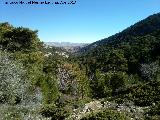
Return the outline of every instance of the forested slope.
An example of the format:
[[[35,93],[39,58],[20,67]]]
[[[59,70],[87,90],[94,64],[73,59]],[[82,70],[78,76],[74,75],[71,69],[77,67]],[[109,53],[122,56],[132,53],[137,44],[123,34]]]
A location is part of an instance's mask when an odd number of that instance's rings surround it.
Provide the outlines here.
[[[89,52],[93,49],[100,46],[102,47],[106,45],[112,44],[116,45],[123,42],[129,42],[130,37],[133,37],[144,36],[153,32],[158,29],[160,29],[160,13],[159,13],[152,15],[143,20],[142,20],[127,28],[121,32],[104,39],[97,41],[81,49],[79,52],[86,53],[84,52]],[[104,49],[103,47],[102,49]]]
[[[124,103],[126,100],[133,101],[135,105],[144,107],[149,106],[154,108],[151,111],[149,110],[148,114],[153,115],[159,115],[158,111],[159,111],[159,95],[160,65],[160,13],[149,16],[148,18],[147,18],[135,24],[121,32],[114,35],[110,37],[96,42],[82,49],[80,55],[76,57],[79,61],[79,64],[85,65],[86,69],[86,74],[91,81],[90,84],[92,91],[93,98],[112,98],[110,99],[119,103]],[[152,106],[154,103],[154,107]]]

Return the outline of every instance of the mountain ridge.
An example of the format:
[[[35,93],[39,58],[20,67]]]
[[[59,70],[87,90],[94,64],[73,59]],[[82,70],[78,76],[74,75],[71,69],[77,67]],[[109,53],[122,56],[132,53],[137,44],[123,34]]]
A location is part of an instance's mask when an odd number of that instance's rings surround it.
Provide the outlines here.
[[[45,45],[52,47],[52,46],[56,47],[63,48],[68,51],[72,53],[75,52],[80,51],[78,50],[88,45],[88,43],[79,43],[65,42],[45,42]]]
[[[107,38],[105,38],[103,39],[90,44],[87,46],[80,49],[79,53],[86,53],[95,48],[98,46],[102,46],[102,45],[104,46],[106,44],[111,44],[116,41],[117,42],[122,42],[126,40],[128,36],[132,36],[134,37],[139,36],[143,36],[148,34],[152,32],[157,29],[160,29],[160,13],[155,14],[151,15],[144,19],[140,21],[118,33]],[[151,26],[149,25],[152,24]]]

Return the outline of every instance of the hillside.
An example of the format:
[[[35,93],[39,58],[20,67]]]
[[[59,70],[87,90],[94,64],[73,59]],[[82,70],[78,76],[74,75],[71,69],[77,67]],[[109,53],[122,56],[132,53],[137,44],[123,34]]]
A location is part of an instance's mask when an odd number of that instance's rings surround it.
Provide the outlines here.
[[[79,56],[75,59],[79,59],[79,64],[83,64],[86,68],[86,74],[91,82],[91,86],[93,98],[105,98],[109,100],[124,104],[126,100],[127,101],[132,101],[134,105],[142,107],[148,107],[146,114],[147,114],[151,117],[147,117],[144,119],[154,119],[154,118],[150,116],[155,116],[155,119],[160,119],[159,118],[160,102],[160,94],[159,90],[160,86],[160,13],[149,16],[149,17],[129,27],[121,32],[114,35],[108,38],[98,41],[87,46],[81,49]],[[98,115],[103,115],[99,113]]]
[[[121,32],[107,38],[100,40],[89,45],[81,49],[79,52],[85,53],[90,52],[90,50],[96,49],[97,47],[101,47],[102,45],[102,47],[106,45],[113,45],[111,44],[115,45],[119,44],[123,42],[129,42],[130,38],[131,37],[144,36],[155,31],[155,30],[160,29],[160,13],[159,13],[152,15],[143,20],[142,20],[135,24],[129,27]]]
[[[116,56],[121,53],[122,58],[126,58],[121,61],[118,61],[122,64],[125,61],[125,65],[121,66],[122,70],[124,66],[128,68],[124,71],[131,73],[136,73],[140,72],[138,70],[140,66],[140,64],[145,63],[147,63],[155,61],[159,55],[159,49],[160,51],[159,45],[160,21],[160,13],[158,13],[150,16],[143,20],[135,24],[121,32],[114,35],[110,37],[94,43],[81,49],[81,53],[83,53],[79,56],[82,60],[84,58],[83,62],[93,62],[93,60],[95,64],[93,66],[100,69],[104,71],[108,71],[110,70],[107,66],[107,64],[111,64],[114,60],[115,63],[113,64],[115,64],[120,56]],[[118,68],[118,65],[113,67]],[[117,60],[114,59],[117,57]]]

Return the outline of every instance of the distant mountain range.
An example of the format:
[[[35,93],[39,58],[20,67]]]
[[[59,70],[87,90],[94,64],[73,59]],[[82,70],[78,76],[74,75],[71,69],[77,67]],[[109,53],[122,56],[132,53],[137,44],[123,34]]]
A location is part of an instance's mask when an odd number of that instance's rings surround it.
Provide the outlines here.
[[[90,44],[86,43],[78,43],[64,42],[46,42],[45,43],[47,46],[51,46],[58,47],[66,49],[66,50],[71,52],[75,52],[81,49],[81,48],[86,46]]]

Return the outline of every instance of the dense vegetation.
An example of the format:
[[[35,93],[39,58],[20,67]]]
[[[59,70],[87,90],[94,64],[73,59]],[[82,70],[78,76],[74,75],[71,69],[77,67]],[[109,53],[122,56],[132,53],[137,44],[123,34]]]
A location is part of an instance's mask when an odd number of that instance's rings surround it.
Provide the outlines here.
[[[127,120],[131,119],[128,117],[123,113],[117,112],[119,111],[109,110],[104,110],[94,113],[90,114],[84,118],[80,119],[83,120],[105,120],[103,119],[108,120]]]
[[[49,47],[39,40],[37,35],[38,31],[34,31],[23,27],[14,27],[8,23],[0,23],[0,105],[0,118],[7,120],[14,119],[22,120],[31,119],[31,120],[48,119],[53,120],[74,119],[90,120],[95,119],[100,120],[105,119],[118,120],[139,119],[159,119],[160,117],[159,111],[160,111],[160,45],[160,12],[147,18],[133,25],[125,30],[110,37],[92,44],[84,48],[76,55],[72,54],[61,48],[53,47]]]
[[[144,107],[153,105],[158,106],[160,101],[159,97],[160,63],[160,12],[147,18],[141,21],[119,33],[110,37],[94,43],[86,47],[81,50],[81,55],[79,56],[80,62],[86,65],[88,70],[87,73],[88,76],[91,81],[91,85],[93,98],[98,98],[113,97],[109,100],[113,100],[119,103],[123,103],[126,100],[133,101],[135,105]],[[148,113],[154,113],[159,116],[157,106],[155,111],[154,108]]]

